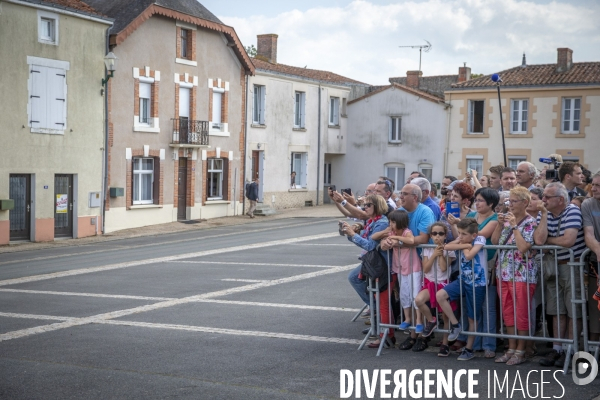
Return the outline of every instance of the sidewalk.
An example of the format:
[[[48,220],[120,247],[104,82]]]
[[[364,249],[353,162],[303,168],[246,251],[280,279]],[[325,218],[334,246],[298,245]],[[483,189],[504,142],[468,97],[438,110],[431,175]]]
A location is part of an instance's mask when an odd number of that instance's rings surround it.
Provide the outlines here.
[[[335,206],[330,204],[320,206],[278,210],[276,214],[262,217],[257,215],[253,220],[246,215],[240,216],[224,217],[207,220],[196,223],[190,223],[174,222],[124,230],[109,233],[105,235],[100,235],[77,239],[62,239],[51,242],[15,242],[8,245],[0,245],[0,254],[61,247],[86,245],[101,242],[111,241],[137,237],[150,236],[173,233],[209,229],[217,227],[226,226],[243,225],[272,220],[292,218],[312,218],[341,217],[341,215]]]

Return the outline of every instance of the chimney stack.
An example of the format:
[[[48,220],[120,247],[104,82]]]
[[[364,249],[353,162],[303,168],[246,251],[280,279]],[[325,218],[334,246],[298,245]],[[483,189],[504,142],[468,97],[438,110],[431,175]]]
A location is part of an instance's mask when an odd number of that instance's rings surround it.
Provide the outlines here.
[[[569,71],[573,63],[572,60],[572,55],[573,51],[568,48],[558,48],[557,51],[558,55],[557,60],[557,65],[556,72],[564,72]]]
[[[422,72],[420,71],[407,71],[406,87],[407,86],[413,88],[418,88],[419,86],[419,82],[421,75],[422,77]]]
[[[277,64],[277,46],[278,34],[263,34],[261,35],[257,35],[257,56],[273,64]]]
[[[465,62],[463,67],[459,67],[458,79],[458,83],[465,82],[471,79],[471,68],[466,66],[466,62]]]

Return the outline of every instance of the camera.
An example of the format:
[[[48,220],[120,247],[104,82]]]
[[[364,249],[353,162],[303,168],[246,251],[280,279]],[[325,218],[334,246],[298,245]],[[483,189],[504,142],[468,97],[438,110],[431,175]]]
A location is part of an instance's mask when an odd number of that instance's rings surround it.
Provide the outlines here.
[[[338,223],[338,231],[340,236],[344,236],[345,234],[343,230],[343,225],[344,223],[340,221]]]
[[[560,167],[561,163],[554,157],[549,157],[551,158],[540,158],[539,161],[546,164],[550,165],[552,164],[554,168],[555,169],[550,169],[546,170],[545,180],[550,181],[559,181],[559,177],[558,170]]]
[[[341,189],[341,192],[342,194],[345,193],[349,195],[352,195],[352,192],[350,188],[346,188],[348,189]]]
[[[331,192],[335,192],[336,191],[336,187],[335,185],[331,185],[330,184],[329,189]]]

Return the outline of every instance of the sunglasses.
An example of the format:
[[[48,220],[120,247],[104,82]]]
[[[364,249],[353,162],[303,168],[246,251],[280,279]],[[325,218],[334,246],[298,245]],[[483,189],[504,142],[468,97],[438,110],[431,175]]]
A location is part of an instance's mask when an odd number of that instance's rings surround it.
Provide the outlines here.
[[[447,234],[444,232],[431,232],[431,236],[444,236]]]
[[[373,203],[365,203],[364,206],[366,208],[372,207],[373,205]]]

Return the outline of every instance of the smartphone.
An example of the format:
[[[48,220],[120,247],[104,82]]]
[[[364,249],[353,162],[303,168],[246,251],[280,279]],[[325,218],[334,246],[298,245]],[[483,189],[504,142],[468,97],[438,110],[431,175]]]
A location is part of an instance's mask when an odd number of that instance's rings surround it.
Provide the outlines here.
[[[343,193],[347,193],[348,195],[352,195],[352,190],[349,188],[345,189],[342,189],[341,192]]]
[[[334,185],[330,185],[329,187],[329,191],[330,190],[333,192],[337,191],[336,190],[336,186]]]
[[[460,207],[458,202],[448,202],[447,205],[447,211],[448,215],[452,215],[457,218],[460,218]]]
[[[338,231],[340,236],[344,236],[345,234],[343,230],[343,222],[339,221],[338,224]]]

